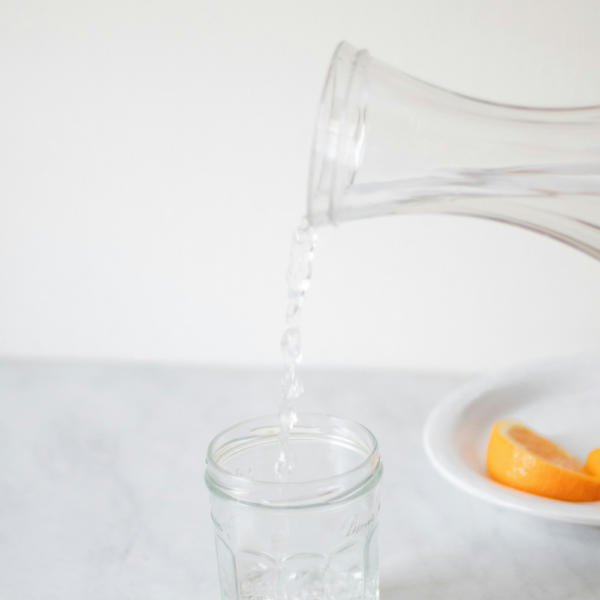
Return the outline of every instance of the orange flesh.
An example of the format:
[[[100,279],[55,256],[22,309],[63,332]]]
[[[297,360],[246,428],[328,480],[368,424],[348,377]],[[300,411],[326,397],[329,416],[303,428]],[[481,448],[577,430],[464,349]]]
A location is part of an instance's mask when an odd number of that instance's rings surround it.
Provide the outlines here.
[[[574,457],[571,456],[555,444],[520,425],[515,425],[510,428],[508,433],[513,440],[541,458],[558,466],[571,471],[583,473],[584,469],[584,464]]]

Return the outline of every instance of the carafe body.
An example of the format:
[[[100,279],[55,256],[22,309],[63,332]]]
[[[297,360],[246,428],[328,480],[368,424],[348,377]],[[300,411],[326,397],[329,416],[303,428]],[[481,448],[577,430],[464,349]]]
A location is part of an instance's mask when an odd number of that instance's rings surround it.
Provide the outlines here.
[[[320,106],[311,161],[308,196],[308,217],[312,225],[337,224],[347,220],[398,213],[429,213],[467,215],[502,221],[546,234],[600,259],[600,107],[564,109],[538,109],[503,105],[474,99],[427,84],[397,71],[344,42],[338,47],[331,63]]]

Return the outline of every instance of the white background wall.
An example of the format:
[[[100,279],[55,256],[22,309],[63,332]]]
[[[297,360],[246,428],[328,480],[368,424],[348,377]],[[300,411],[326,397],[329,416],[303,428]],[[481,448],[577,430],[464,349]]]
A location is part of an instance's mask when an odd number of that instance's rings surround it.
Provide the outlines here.
[[[291,233],[303,212],[313,121],[326,69],[336,43],[343,38],[408,73],[467,94],[514,103],[554,106],[600,104],[600,3],[591,1],[359,0],[261,0],[65,1],[1,0],[0,5],[0,352],[3,356],[277,365],[285,301],[284,276]],[[305,363],[435,369],[484,370],[545,357],[600,349],[600,263],[555,242],[508,226],[457,217],[394,217],[321,230],[313,283],[304,314]]]

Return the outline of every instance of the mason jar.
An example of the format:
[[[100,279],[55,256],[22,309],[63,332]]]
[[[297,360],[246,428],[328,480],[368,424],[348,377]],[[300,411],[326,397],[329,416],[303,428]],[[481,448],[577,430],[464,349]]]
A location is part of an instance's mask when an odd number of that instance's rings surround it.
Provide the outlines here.
[[[378,553],[377,530],[379,507],[379,486],[382,470],[377,441],[370,431],[356,422],[323,414],[299,414],[289,438],[289,450],[293,460],[291,472],[280,480],[274,471],[279,452],[279,416],[267,416],[243,422],[220,433],[209,445],[205,478],[210,491],[211,513],[214,526],[222,600],[374,600],[378,598]]]

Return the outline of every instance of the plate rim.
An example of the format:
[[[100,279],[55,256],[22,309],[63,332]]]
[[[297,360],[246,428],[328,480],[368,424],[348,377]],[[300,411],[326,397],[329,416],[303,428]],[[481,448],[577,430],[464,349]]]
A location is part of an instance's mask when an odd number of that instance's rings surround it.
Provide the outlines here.
[[[468,381],[442,398],[428,416],[423,433],[423,442],[427,457],[437,471],[448,481],[466,493],[492,504],[537,517],[576,524],[600,526],[600,502],[592,503],[570,503],[534,495],[509,488],[482,476],[465,463],[449,440],[460,422],[465,409],[476,402],[486,392],[503,387],[528,377],[540,377],[545,372],[554,372],[558,369],[600,367],[600,353],[590,353],[588,354],[534,362],[503,370],[487,373]]]

